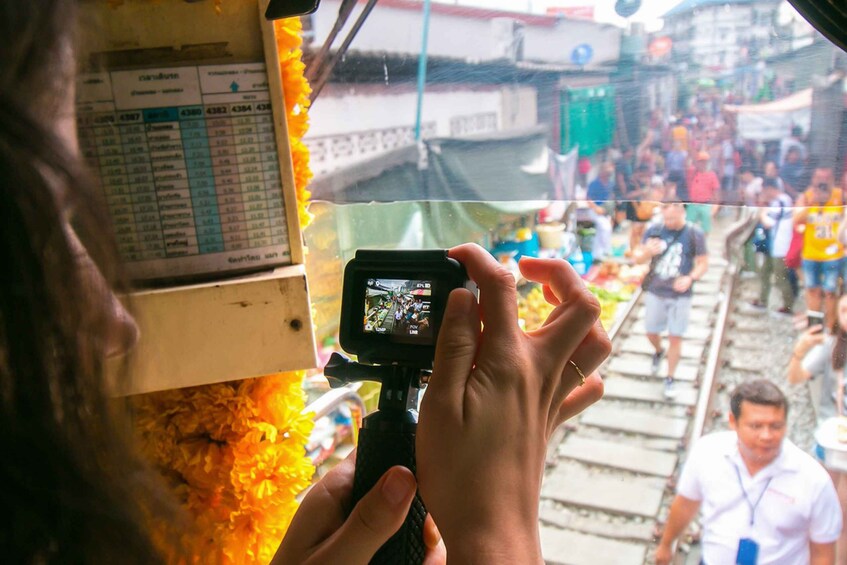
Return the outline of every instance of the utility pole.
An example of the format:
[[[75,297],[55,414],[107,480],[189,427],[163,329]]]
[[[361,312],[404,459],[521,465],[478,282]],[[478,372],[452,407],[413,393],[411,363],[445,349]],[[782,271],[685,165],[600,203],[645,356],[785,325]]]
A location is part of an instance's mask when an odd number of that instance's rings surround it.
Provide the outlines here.
[[[415,140],[420,142],[421,136],[422,106],[426,79],[428,41],[428,35],[430,16],[430,0],[424,0],[423,5],[423,14],[422,41],[418,64],[417,87],[417,101],[415,127]]]

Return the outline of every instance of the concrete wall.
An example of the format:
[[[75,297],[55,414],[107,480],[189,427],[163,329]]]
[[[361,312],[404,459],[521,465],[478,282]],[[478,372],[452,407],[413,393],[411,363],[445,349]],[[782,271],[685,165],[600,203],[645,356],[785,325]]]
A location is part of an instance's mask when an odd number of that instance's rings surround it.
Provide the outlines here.
[[[523,59],[537,62],[570,64],[570,55],[576,46],[585,43],[592,47],[594,55],[586,68],[617,61],[619,57],[621,30],[613,26],[582,21],[504,12],[496,12],[433,3],[429,31],[428,52],[429,56],[446,57],[473,62],[493,60],[504,57],[504,19],[515,19],[521,22],[524,36]],[[381,0],[376,6],[351,46],[351,51],[365,52],[418,55],[421,47],[422,18],[421,3],[404,0]],[[337,16],[339,0],[324,0],[319,9],[312,17],[315,45],[322,45]],[[342,33],[343,37],[355,18],[355,13]]]
[[[304,140],[311,150],[313,172],[318,175],[371,158],[390,150],[413,143],[417,94],[412,87],[385,87],[381,85],[330,85],[317,100],[310,112],[310,129]],[[422,137],[459,137],[482,133],[528,127],[537,124],[537,97],[535,88],[511,85],[473,88],[465,87],[432,87],[425,92],[422,116]]]

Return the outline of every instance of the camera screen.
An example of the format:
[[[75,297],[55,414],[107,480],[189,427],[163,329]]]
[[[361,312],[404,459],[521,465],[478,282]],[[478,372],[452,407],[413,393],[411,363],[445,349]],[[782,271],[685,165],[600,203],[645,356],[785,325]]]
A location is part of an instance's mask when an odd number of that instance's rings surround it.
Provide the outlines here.
[[[367,280],[365,292],[364,332],[395,336],[406,336],[416,338],[427,338],[432,337],[431,316],[433,281],[427,280],[410,280],[371,278]]]

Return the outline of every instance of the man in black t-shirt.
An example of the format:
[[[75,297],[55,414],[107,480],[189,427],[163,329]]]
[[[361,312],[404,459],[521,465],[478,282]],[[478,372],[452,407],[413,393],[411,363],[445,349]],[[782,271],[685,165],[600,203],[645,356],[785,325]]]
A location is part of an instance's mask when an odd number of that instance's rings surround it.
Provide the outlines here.
[[[655,349],[652,366],[654,374],[658,372],[661,360],[667,353],[668,365],[664,393],[667,398],[675,397],[674,376],[681,354],[681,342],[687,328],[693,283],[704,275],[708,267],[708,259],[705,237],[701,229],[695,225],[686,223],[685,205],[679,202],[662,203],[663,224],[651,226],[644,234],[642,244],[635,250],[634,258],[637,263],[651,262],[651,269],[647,276],[645,288],[645,322],[648,338]],[[668,347],[666,352],[662,345],[661,333],[668,331]]]

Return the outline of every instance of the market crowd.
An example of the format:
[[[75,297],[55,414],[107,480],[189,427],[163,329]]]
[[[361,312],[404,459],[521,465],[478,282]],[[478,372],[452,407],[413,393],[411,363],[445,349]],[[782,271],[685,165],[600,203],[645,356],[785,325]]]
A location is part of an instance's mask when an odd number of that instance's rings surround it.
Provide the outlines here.
[[[742,248],[743,277],[757,285],[757,298],[743,305],[744,310],[793,319],[801,330],[786,372],[789,384],[810,381],[819,420],[814,453],[804,453],[784,437],[789,404],[780,389],[766,379],[745,384],[733,392],[729,432],[707,435],[695,446],[682,471],[677,491],[655,558],[658,564],[670,562],[672,545],[699,511],[702,518],[704,563],[847,563],[847,536],[841,531],[847,508],[847,467],[821,444],[827,433],[847,443],[845,416],[845,368],[847,361],[847,218],[845,214],[847,166],[822,162],[808,150],[807,132],[796,126],[782,139],[764,143],[740,137],[733,115],[723,112],[720,105],[703,98],[692,105],[692,111],[664,119],[659,111],[652,115],[644,138],[637,147],[619,146],[596,166],[596,176],[587,185],[582,207],[582,226],[590,225],[592,258],[595,262],[612,255],[650,266],[644,279],[646,335],[654,349],[652,368],[655,375],[664,367],[664,395],[669,401],[677,395],[674,379],[688,322],[694,284],[708,271],[707,239],[718,214],[738,219],[749,209],[749,236]],[[612,245],[614,232],[629,229],[627,249]],[[772,493],[791,497],[793,508],[779,503]]]

